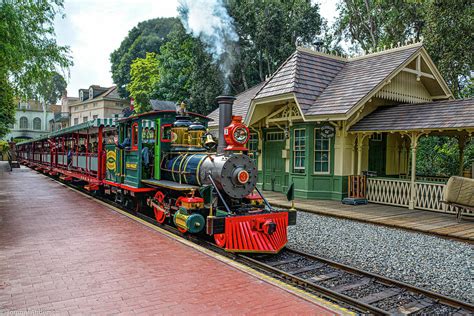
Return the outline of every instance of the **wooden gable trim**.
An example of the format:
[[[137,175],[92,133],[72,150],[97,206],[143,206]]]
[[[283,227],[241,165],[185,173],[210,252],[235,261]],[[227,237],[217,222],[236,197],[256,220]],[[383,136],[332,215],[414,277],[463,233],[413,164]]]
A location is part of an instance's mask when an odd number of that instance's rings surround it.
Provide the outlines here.
[[[430,70],[433,74],[435,79],[441,87],[445,93],[447,99],[453,99],[452,94],[447,85],[423,46],[420,46],[419,50],[416,51],[412,56],[399,66],[383,81],[378,85],[368,94],[364,97],[352,108],[347,112],[345,116],[345,120],[348,120],[352,117],[357,113],[361,114],[361,109],[368,101],[374,97],[376,93],[380,91],[384,86],[390,83],[392,79],[405,69],[407,65],[416,59],[420,56],[424,59]],[[346,128],[347,130],[354,124],[359,120],[363,118],[358,115],[357,114],[357,118],[352,120]],[[439,99],[441,96],[435,96]]]

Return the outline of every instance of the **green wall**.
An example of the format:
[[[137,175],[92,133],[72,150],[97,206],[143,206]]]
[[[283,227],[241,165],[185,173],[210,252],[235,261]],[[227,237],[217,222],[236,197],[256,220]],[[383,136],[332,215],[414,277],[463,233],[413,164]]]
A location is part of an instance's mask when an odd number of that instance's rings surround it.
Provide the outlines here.
[[[314,174],[314,140],[314,129],[320,125],[313,123],[296,124],[290,128],[290,171],[284,173],[285,182],[280,192],[284,193],[292,182],[295,184],[295,196],[301,198],[313,199],[340,200],[347,196],[347,176],[334,176],[334,138],[331,139],[330,146],[330,172],[327,174]],[[305,134],[306,144],[304,169],[304,173],[294,172],[293,168],[294,162],[293,163],[294,129],[305,129]],[[263,145],[262,148],[263,153],[259,159],[263,159],[263,171],[259,172],[259,184],[263,184],[263,172],[265,172],[265,165],[272,159],[280,159],[284,160],[281,155],[277,155],[273,152],[267,153],[265,149],[267,146]],[[264,185],[264,189],[268,189]],[[267,139],[264,136],[264,141]],[[275,131],[274,129],[269,131]]]

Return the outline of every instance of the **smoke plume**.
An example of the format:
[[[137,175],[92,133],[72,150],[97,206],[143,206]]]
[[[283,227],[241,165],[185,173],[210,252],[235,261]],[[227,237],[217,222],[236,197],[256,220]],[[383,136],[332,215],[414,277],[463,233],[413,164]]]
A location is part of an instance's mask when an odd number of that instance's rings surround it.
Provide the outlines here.
[[[206,45],[207,51],[212,55],[213,59],[219,66],[224,78],[225,92],[229,92],[230,77],[235,63],[237,59],[238,49],[237,43],[239,39],[234,27],[234,20],[229,15],[224,5],[222,0],[179,0],[179,6],[180,18],[182,23],[186,29],[193,37],[200,38]]]

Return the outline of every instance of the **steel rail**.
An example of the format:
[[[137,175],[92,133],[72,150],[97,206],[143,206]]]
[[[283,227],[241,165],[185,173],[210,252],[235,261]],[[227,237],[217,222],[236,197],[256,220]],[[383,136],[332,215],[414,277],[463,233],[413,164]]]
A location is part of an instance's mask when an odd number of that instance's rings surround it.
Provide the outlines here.
[[[325,296],[330,299],[339,303],[343,303],[360,312],[364,314],[385,315],[390,315],[390,313],[386,311],[348,296],[308,281],[292,274],[271,266],[252,258],[245,255],[239,255],[238,257],[248,262],[261,268],[268,273],[270,273],[282,276],[285,279],[291,280],[295,284],[302,286],[306,289],[310,289],[316,292]]]
[[[383,282],[387,284],[391,284],[401,288],[409,290],[415,293],[422,294],[426,296],[436,300],[443,304],[458,308],[464,309],[474,313],[474,304],[472,304],[441,294],[397,280],[383,276],[379,274],[373,273],[330,260],[322,257],[311,254],[305,253],[298,250],[287,247],[286,246],[286,250],[308,258],[320,261],[332,266],[349,272],[353,272],[358,274],[367,276]]]

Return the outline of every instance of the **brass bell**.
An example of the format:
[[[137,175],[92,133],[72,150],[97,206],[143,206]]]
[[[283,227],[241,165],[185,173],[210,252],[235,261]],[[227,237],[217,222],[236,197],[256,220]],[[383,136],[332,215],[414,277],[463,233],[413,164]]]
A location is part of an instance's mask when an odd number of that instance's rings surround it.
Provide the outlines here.
[[[212,135],[213,134],[208,133],[204,135],[205,139],[203,146],[208,150],[209,150],[213,149],[217,147],[217,144]]]

